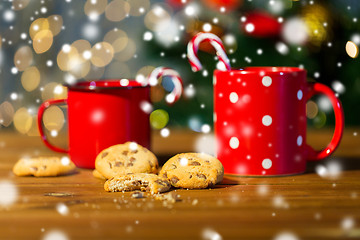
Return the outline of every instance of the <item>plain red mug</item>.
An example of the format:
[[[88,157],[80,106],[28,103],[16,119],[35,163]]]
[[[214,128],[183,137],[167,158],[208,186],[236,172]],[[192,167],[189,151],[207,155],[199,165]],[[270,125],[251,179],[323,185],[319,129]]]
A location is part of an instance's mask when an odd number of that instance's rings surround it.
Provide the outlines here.
[[[40,107],[38,113],[38,126],[41,137],[46,146],[55,151],[69,154],[71,159],[78,167],[87,168],[94,168],[95,160],[98,153],[110,146],[128,141],[133,141],[147,148],[150,148],[150,136],[149,113],[140,107],[150,103],[150,85],[145,86],[135,81],[124,79],[122,80],[106,80],[86,82],[80,82],[73,85],[65,85],[68,89],[68,95],[67,99],[50,100],[44,102]],[[53,145],[48,141],[43,129],[42,118],[45,110],[52,105],[57,105],[60,104],[68,104],[68,119],[69,149],[63,149]]]
[[[341,103],[332,90],[325,85],[318,83],[308,83],[305,70],[292,67],[249,67],[242,70],[221,71],[217,69],[214,74],[214,120],[217,152],[217,156],[224,166],[225,172],[228,176],[274,176],[299,174],[305,172],[307,160],[320,160],[330,155],[338,146],[342,136],[344,125],[344,115]],[[316,151],[306,143],[307,120],[306,115],[306,103],[314,94],[325,94],[330,100],[334,109],[335,119],[335,130],[331,141],[322,151]]]

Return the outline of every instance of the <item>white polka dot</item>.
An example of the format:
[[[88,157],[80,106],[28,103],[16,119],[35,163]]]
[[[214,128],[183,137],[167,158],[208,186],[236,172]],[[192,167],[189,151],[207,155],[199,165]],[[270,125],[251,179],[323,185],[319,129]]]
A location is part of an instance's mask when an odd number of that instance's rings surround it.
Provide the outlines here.
[[[297,145],[300,146],[302,145],[303,139],[301,135],[300,134],[297,138]]]
[[[262,84],[267,87],[269,87],[272,83],[272,78],[268,76],[264,76],[262,79]]]
[[[299,90],[297,93],[297,97],[300,101],[303,97],[303,93],[302,90]]]
[[[231,92],[229,96],[230,102],[235,103],[237,102],[239,98],[237,94],[238,93],[232,92]]]
[[[267,115],[265,115],[262,119],[262,121],[263,125],[268,126],[270,126],[272,124],[272,120],[271,116]]]
[[[234,137],[232,137],[229,142],[230,147],[233,149],[235,149],[239,147],[239,142],[238,138]]]
[[[264,169],[268,169],[271,168],[272,164],[272,161],[269,159],[267,158],[262,161],[262,166]]]

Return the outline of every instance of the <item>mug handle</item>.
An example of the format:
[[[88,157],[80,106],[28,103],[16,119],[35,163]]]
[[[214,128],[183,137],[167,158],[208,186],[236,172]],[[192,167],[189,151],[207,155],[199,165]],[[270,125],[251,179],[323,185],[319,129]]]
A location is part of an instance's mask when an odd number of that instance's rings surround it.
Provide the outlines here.
[[[60,148],[53,145],[48,141],[44,131],[42,122],[44,111],[52,105],[59,104],[67,104],[67,99],[56,99],[54,100],[48,100],[46,101],[39,107],[37,120],[38,124],[38,129],[41,136],[42,141],[44,142],[47,147],[54,151],[63,153],[67,153],[70,152],[66,149]]]
[[[342,105],[340,101],[333,91],[327,86],[323,84],[319,83],[309,83],[308,88],[309,90],[307,96],[307,101],[316,94],[323,94],[329,98],[333,107],[335,116],[335,129],[331,140],[329,144],[322,150],[318,151],[314,150],[311,146],[307,145],[308,155],[307,159],[311,161],[315,161],[323,159],[328,156],[332,154],[338,146],[342,137],[343,132],[344,128],[344,114]]]

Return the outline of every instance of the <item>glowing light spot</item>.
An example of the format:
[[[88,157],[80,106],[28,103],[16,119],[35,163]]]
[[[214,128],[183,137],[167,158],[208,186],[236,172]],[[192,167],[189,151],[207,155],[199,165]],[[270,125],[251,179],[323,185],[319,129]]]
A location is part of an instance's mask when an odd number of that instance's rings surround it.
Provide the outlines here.
[[[254,31],[255,29],[255,28],[254,24],[250,23],[248,23],[245,25],[245,29],[247,33],[248,31],[250,33]]]
[[[6,10],[3,15],[3,17],[6,22],[10,22],[14,20],[15,19],[15,15],[14,11],[10,10]]]
[[[128,86],[129,84],[129,80],[127,79],[121,79],[120,81],[120,85],[123,86]]]
[[[262,119],[262,124],[265,126],[270,126],[272,123],[272,117],[268,115],[265,115]]]
[[[57,137],[58,135],[58,131],[54,130],[52,130],[51,129],[50,134],[52,137]]]
[[[57,230],[50,230],[52,231],[47,231],[43,238],[41,239],[44,240],[69,240],[69,239],[66,234],[61,231]]]
[[[287,45],[286,44],[282,42],[279,42],[275,44],[275,47],[278,52],[283,55],[287,55],[289,53],[289,49]]]
[[[160,135],[165,138],[169,137],[170,133],[170,130],[168,128],[164,128],[160,130]]]
[[[353,42],[352,41],[348,41],[346,44],[345,48],[348,55],[352,58],[356,58],[358,56],[359,52],[358,46]]]
[[[295,234],[291,232],[285,231],[286,232],[282,232],[278,234],[274,237],[274,240],[299,240],[299,239]]]
[[[194,5],[190,5],[186,6],[184,11],[187,16],[194,16],[197,12],[196,6]]]
[[[191,98],[195,96],[196,92],[196,91],[193,85],[192,84],[188,84],[190,85],[188,86],[184,89],[184,95],[189,98]]]
[[[103,111],[100,109],[95,109],[91,114],[90,118],[92,122],[96,123],[100,123],[104,120],[105,116]]]
[[[68,166],[69,165],[71,161],[70,161],[69,157],[65,156],[61,158],[61,164],[65,166]]]
[[[146,101],[142,101],[140,104],[140,108],[146,113],[150,114],[152,112],[153,108],[152,104]]]
[[[210,32],[212,29],[212,25],[210,23],[207,23],[203,24],[203,28],[202,26],[203,31],[208,32]]]
[[[11,69],[11,73],[15,75],[16,74],[18,73],[18,69],[16,67],[12,67]]]
[[[305,44],[308,39],[309,35],[308,32],[308,28],[304,20],[298,17],[294,17],[287,20],[284,24],[282,30],[282,35],[286,42],[291,43],[289,44],[300,45]]]
[[[187,166],[188,164],[188,159],[183,157],[183,158],[180,159],[179,162],[181,166]]]
[[[160,129],[164,128],[167,124],[169,120],[169,116],[167,112],[166,111],[161,109],[158,109],[154,111],[150,114],[150,123],[152,127],[156,129]]]
[[[0,183],[0,206],[5,207],[7,207],[11,205],[17,201],[18,195],[18,191],[16,186],[11,182],[7,180],[1,180]]]
[[[71,49],[71,46],[68,44],[64,44],[62,47],[62,51],[65,53],[69,53]]]
[[[144,33],[143,38],[144,41],[151,41],[153,39],[153,35],[152,32],[148,31]]]
[[[46,66],[51,67],[53,66],[53,61],[51,60],[47,60],[46,62]]]
[[[223,239],[221,235],[217,232],[214,230],[210,228],[205,228],[202,232],[202,239],[205,240],[221,240]]]
[[[211,130],[211,128],[209,124],[204,124],[203,126],[202,124],[201,131],[204,133],[209,133]]]
[[[345,217],[341,222],[341,226],[343,230],[349,230],[353,228],[354,228],[355,224],[355,222],[353,218],[351,217]]]
[[[229,140],[229,145],[232,149],[236,149],[238,148],[240,143],[238,138],[236,137],[231,137],[230,142]]]
[[[339,81],[334,81],[333,83],[332,81],[332,85],[331,83],[333,89],[338,93],[341,94],[345,93],[346,88],[345,88],[344,84]]]
[[[131,142],[129,145],[129,149],[132,151],[136,151],[138,148],[138,144],[135,142]]]

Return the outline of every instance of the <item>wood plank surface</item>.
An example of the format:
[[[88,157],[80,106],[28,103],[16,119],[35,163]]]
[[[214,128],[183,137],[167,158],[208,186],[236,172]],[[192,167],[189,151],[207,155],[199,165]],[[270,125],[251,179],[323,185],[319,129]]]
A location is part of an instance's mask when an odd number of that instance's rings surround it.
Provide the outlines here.
[[[270,178],[238,178],[236,182],[226,179],[213,189],[195,190],[172,190],[181,199],[174,203],[156,199],[150,195],[138,200],[131,197],[132,193],[108,193],[103,190],[103,181],[93,177],[91,170],[79,169],[77,173],[67,176],[47,178],[17,177],[12,174],[11,169],[14,164],[21,156],[56,155],[45,148],[37,137],[29,137],[9,132],[0,132],[0,192],[3,200],[7,193],[1,186],[10,183],[18,191],[16,201],[9,205],[0,205],[0,239],[57,239],[105,239],[273,239],[280,240],[303,239],[360,239],[360,152],[359,137],[355,136],[356,129],[348,129],[345,134],[343,142],[333,157],[326,161],[337,160],[342,163],[343,171],[337,178],[323,178],[314,172],[314,167],[319,163],[309,163],[306,174],[294,176]],[[200,135],[173,130],[169,138],[164,139],[155,133],[153,137],[153,149],[160,159],[164,160],[176,153],[193,150],[193,144]],[[308,139],[312,138],[316,145],[321,148],[331,135],[330,131],[308,134]]]

